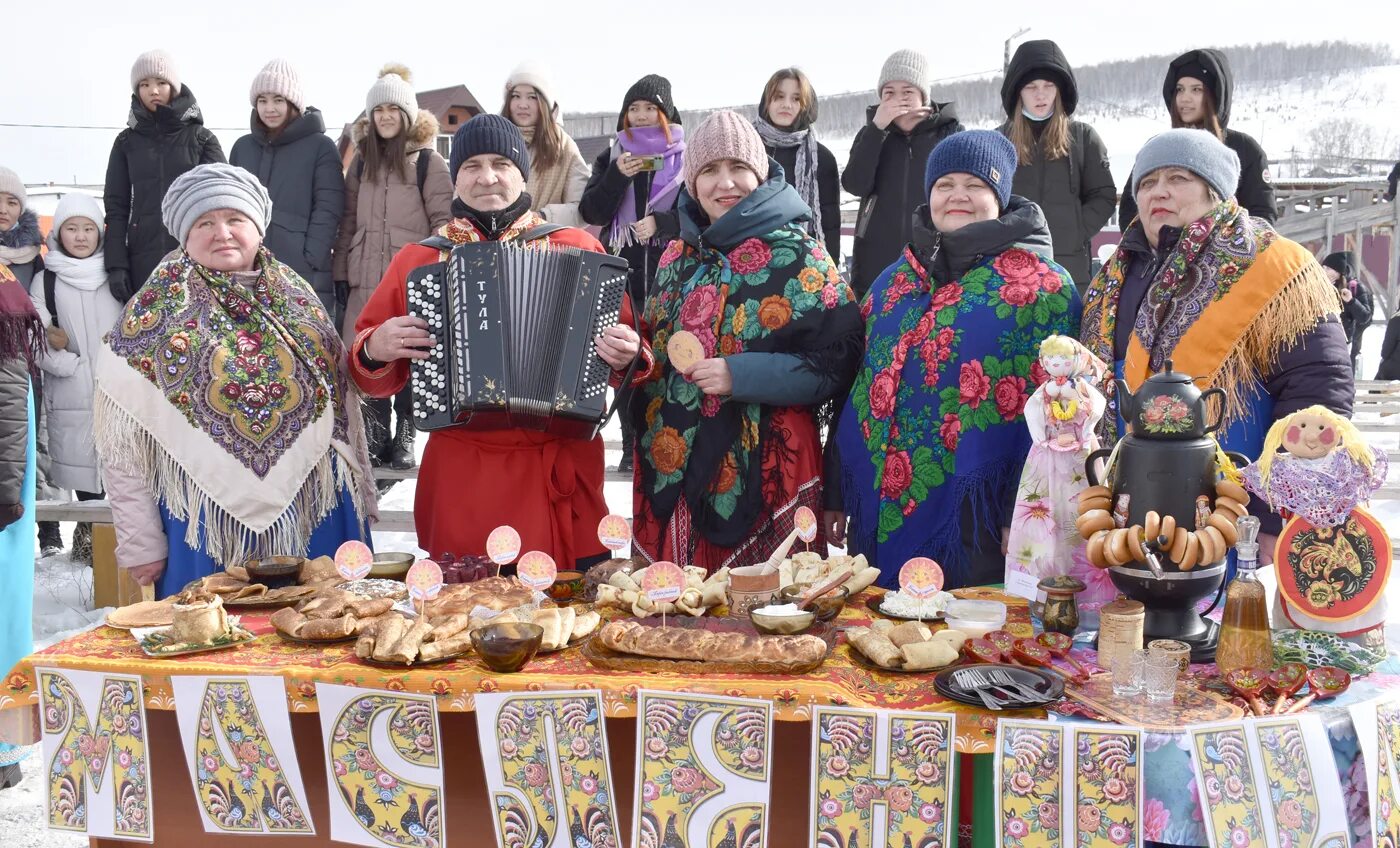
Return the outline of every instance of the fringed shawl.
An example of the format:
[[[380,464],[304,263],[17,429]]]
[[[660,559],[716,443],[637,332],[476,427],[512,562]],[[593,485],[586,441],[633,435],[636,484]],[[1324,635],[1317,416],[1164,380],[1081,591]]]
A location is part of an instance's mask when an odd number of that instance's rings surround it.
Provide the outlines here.
[[[1194,376],[1199,387],[1221,387],[1226,395],[1222,429],[1248,416],[1249,400],[1263,390],[1259,379],[1273,370],[1280,355],[1328,316],[1340,314],[1337,299],[1318,261],[1303,246],[1280,236],[1264,219],[1253,218],[1231,199],[1186,228],[1144,297],[1124,359],[1124,378],[1133,391],[1172,358],[1176,370]],[[1114,342],[1119,300],[1130,259],[1120,248],[1094,279],[1087,293],[1081,332],[1083,343],[1104,362],[1115,362]],[[1105,445],[1117,440],[1117,408],[1110,372],[1103,387],[1111,406],[1100,424]]]
[[[6,265],[0,263],[0,360],[23,359],[31,377],[39,377],[39,362],[46,349],[46,339],[43,324],[28,294]]]
[[[310,286],[263,248],[258,257],[259,276],[251,287],[198,265],[183,250],[165,260],[130,304],[98,353],[95,428],[96,446],[104,462],[134,472],[172,515],[190,524],[186,544],[198,548],[202,529],[205,552],[223,563],[238,563],[249,556],[305,553],[312,531],[339,502],[340,490],[348,487],[359,515],[374,518],[376,502],[357,397],[347,380],[344,347]]]

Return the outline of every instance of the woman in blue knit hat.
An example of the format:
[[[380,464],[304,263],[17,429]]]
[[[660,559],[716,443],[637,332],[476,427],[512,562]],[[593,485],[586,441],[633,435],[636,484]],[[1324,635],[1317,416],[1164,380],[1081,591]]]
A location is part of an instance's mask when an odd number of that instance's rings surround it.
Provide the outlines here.
[[[864,554],[883,571],[882,584],[894,585],[900,566],[911,557],[927,556],[942,564],[949,588],[1000,581],[1004,567],[1004,545],[1019,475],[1031,444],[1022,409],[1037,384],[1037,346],[1047,335],[1073,333],[1081,308],[1070,274],[1053,261],[1050,233],[1040,207],[1010,192],[1018,160],[1012,142],[994,131],[964,131],[941,141],[928,159],[923,186],[928,203],[917,210],[913,239],[874,283],[861,305],[866,319],[866,352],[837,431],[850,552]],[[828,526],[840,533],[843,516],[827,514]]]

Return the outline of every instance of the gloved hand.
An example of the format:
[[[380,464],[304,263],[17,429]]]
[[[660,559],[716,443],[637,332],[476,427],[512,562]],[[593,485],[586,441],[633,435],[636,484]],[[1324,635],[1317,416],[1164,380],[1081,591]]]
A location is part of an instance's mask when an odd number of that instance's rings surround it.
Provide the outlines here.
[[[136,293],[131,285],[130,274],[126,268],[108,269],[107,275],[108,283],[112,294],[116,299],[124,304]]]
[[[22,503],[14,504],[0,504],[0,531],[5,529],[22,518],[24,514],[24,507]]]

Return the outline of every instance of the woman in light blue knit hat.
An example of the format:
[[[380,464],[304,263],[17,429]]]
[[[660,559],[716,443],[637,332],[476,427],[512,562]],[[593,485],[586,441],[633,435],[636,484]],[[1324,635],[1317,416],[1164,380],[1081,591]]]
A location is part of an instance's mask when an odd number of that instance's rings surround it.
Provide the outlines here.
[[[117,562],[139,583],[156,585],[159,598],[177,593],[185,584],[252,557],[332,555],[348,539],[368,540],[366,520],[373,517],[376,503],[357,395],[347,379],[345,349],[325,309],[309,285],[263,245],[273,209],[268,193],[253,175],[240,168],[223,164],[198,167],[175,180],[161,205],[164,223],[182,245],[160,264],[96,352],[95,436],[117,533]]]

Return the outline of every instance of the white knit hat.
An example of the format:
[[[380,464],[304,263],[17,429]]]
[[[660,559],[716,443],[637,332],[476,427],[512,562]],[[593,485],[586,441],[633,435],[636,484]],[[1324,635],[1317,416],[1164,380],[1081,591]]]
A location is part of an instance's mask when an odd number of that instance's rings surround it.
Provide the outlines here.
[[[882,68],[876,90],[877,97],[888,82],[905,82],[919,89],[923,94],[925,104],[931,103],[931,75],[927,57],[921,52],[911,49],[902,49],[896,51],[887,58]]]
[[[4,166],[0,166],[0,193],[14,195],[18,200],[22,210],[27,207],[27,193],[24,183],[16,172]]]
[[[172,56],[164,50],[157,49],[145,52],[138,57],[132,66],[130,80],[132,91],[136,92],[142,79],[153,77],[165,80],[170,83],[173,95],[178,95],[182,89],[182,84]]]
[[[510,73],[505,85],[505,95],[508,105],[511,89],[518,85],[524,84],[532,86],[546,102],[545,111],[551,111],[557,107],[551,77],[546,67],[529,62],[523,62]]]
[[[93,222],[98,230],[100,246],[104,236],[104,218],[103,209],[97,198],[82,192],[66,193],[59,201],[53,215],[48,242],[50,249],[56,249],[59,245],[59,233],[65,222],[74,218],[85,218]]]
[[[366,114],[371,116],[375,107],[384,104],[393,104],[403,111],[407,119],[408,130],[417,120],[419,110],[416,95],[411,85],[411,73],[405,66],[390,64],[381,69],[379,78],[370,89],[366,98]]]
[[[258,96],[265,94],[280,95],[299,110],[303,109],[304,101],[301,80],[295,68],[285,59],[275,58],[268,62],[255,77],[250,88],[250,105],[256,107]]]

